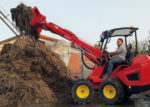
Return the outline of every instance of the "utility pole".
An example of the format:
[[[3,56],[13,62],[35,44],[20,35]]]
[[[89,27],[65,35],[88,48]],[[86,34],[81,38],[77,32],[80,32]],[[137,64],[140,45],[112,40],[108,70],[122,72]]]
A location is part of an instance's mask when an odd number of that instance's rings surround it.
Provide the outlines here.
[[[7,18],[8,14],[7,17],[0,9],[0,19],[12,32],[17,36],[19,31],[17,29],[13,23]]]

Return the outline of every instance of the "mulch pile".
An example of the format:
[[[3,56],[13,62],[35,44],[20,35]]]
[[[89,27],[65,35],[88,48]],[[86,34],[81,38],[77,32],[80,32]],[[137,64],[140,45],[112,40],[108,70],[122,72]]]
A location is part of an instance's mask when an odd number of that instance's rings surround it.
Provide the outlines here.
[[[70,88],[73,81],[73,77],[72,76],[65,65],[65,63],[60,59],[59,55],[55,53],[51,50],[46,47],[44,43],[38,40],[38,41],[33,40],[28,38],[23,37],[18,39],[15,43],[11,44],[5,44],[1,52],[0,59],[0,105],[17,104],[36,104],[56,101],[64,96],[69,95],[70,93]]]

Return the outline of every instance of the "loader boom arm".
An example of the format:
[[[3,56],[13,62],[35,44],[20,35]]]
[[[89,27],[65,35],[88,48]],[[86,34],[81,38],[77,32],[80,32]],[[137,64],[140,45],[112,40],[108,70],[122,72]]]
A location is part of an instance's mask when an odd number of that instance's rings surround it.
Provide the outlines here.
[[[51,22],[47,22],[46,19],[46,17],[40,13],[37,7],[35,7],[34,9],[33,7],[32,14],[32,19],[30,23],[32,27],[33,26],[39,33],[43,30],[42,29],[46,30],[51,31],[51,32],[61,36],[62,37],[70,41],[75,47],[79,48],[84,55],[94,63],[98,65],[100,64],[100,60],[99,60],[102,54],[102,53],[98,48],[94,47],[83,41],[78,38],[75,34],[70,31],[66,29],[64,29],[57,25]]]

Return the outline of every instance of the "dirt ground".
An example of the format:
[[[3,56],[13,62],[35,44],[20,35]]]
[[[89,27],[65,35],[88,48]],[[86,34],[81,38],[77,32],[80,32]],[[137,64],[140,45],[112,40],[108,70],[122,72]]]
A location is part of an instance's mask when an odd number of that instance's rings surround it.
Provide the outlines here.
[[[124,99],[123,102],[122,102],[118,104],[112,105],[108,105],[102,102],[99,97],[97,92],[96,94],[95,92],[95,96],[94,99],[89,103],[81,105],[83,104],[77,104],[72,101],[70,97],[68,97],[64,99],[60,99],[59,101],[51,103],[46,103],[37,105],[35,104],[28,105],[24,105],[24,107],[149,107],[148,102],[146,101],[150,101],[150,99],[148,97],[144,99],[143,98],[143,97],[148,95],[149,97],[149,91],[144,91],[146,92],[143,92],[136,94],[139,98],[140,95],[140,99],[137,101],[131,101],[131,99],[129,98]]]
[[[135,107],[133,102],[131,100],[127,99],[121,103],[119,104],[113,105],[109,105],[105,104],[102,102],[101,101],[98,96],[97,93],[94,98],[90,103],[84,104],[78,104],[74,103],[70,97],[68,97],[64,99],[59,100],[58,102],[50,103],[39,104],[37,105],[35,104],[25,105],[22,107]]]
[[[65,63],[60,59],[59,55],[55,53],[46,47],[44,43],[38,40],[38,41],[33,40],[25,37],[22,37],[12,44],[5,44],[1,52],[0,59],[0,105],[3,106],[11,104],[23,105],[26,104],[37,104],[49,102],[53,102],[58,100],[64,96],[70,94],[70,88],[73,81],[73,78],[71,74],[65,65]]]

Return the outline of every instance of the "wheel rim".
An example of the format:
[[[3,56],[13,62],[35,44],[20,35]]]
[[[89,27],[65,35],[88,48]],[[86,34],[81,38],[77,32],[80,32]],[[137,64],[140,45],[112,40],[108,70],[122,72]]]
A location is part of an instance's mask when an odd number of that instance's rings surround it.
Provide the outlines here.
[[[117,93],[116,88],[112,85],[105,85],[103,89],[103,93],[106,98],[111,99],[115,98]]]
[[[84,99],[82,98],[87,98],[89,96],[90,92],[90,90],[88,86],[86,85],[80,85],[77,87],[76,94],[78,97]]]

